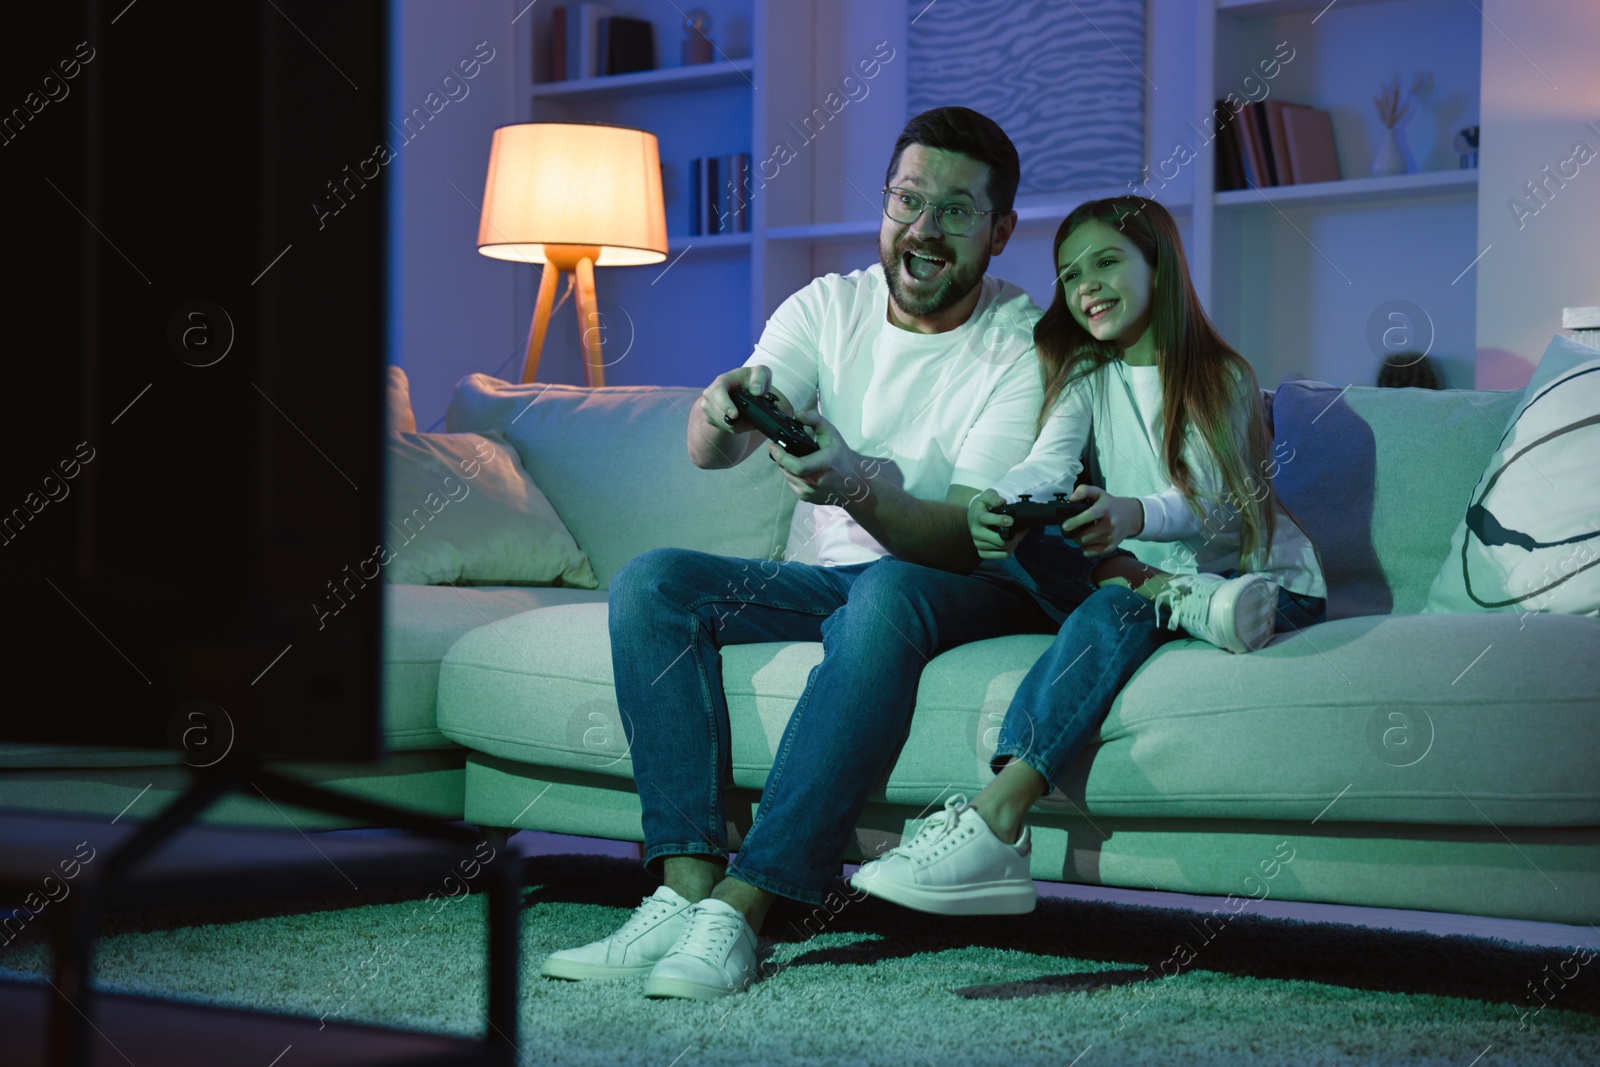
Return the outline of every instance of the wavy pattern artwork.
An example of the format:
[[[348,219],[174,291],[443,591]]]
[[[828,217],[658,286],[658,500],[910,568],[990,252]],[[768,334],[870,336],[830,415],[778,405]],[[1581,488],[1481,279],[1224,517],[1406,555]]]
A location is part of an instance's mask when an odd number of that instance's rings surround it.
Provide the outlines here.
[[[936,106],[965,105],[994,118],[1014,141],[1022,160],[1019,192],[1036,193],[1121,185],[1138,179],[1143,163],[1145,0],[934,0],[910,0],[907,72],[910,115]]]

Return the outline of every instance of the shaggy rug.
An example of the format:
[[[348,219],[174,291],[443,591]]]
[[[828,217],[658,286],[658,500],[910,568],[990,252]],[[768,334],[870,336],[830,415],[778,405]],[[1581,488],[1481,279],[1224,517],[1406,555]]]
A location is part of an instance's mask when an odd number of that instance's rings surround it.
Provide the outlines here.
[[[609,934],[655,886],[631,861],[588,855],[532,857],[524,909],[521,1054],[531,1064],[720,1064],[1049,1065],[1444,1064],[1463,1066],[1600,1063],[1600,966],[1589,952],[1522,946],[1476,938],[1395,932],[1231,914],[1042,899],[1035,914],[1019,917],[950,919],[916,913],[841,890],[828,906],[811,910],[780,901],[763,930],[763,978],[749,993],[710,1003],[646,1000],[639,980],[576,983],[545,980],[536,973],[544,954]],[[103,989],[464,1035],[484,1031],[484,900],[479,895],[424,900],[421,891],[280,900],[270,909],[213,908],[122,914],[110,922],[96,959]],[[0,975],[37,981],[48,971],[43,939],[32,934],[0,950]]]

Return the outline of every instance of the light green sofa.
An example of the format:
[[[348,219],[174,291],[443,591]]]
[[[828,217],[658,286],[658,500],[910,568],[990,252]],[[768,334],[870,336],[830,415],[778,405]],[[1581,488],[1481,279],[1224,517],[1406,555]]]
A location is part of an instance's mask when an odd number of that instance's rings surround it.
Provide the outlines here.
[[[1321,548],[1330,586],[1330,622],[1240,658],[1187,639],[1166,645],[1129,683],[1093,745],[1034,815],[1033,875],[1042,879],[1212,894],[1405,907],[1576,923],[1600,920],[1600,620],[1554,615],[1417,615],[1471,491],[1519,394],[1359,389],[1290,383],[1274,399],[1280,492]],[[687,462],[682,438],[694,389],[513,386],[476,374],[460,383],[447,423],[452,432],[501,430],[591,562],[602,588],[385,585],[384,695],[389,761],[378,767],[291,767],[336,788],[480,824],[639,840],[639,805],[612,685],[604,587],[627,560],[652,545],[676,545],[753,558],[804,552],[806,513],[760,456],[731,471],[702,472]],[[859,827],[856,855],[877,855],[952,792],[976,793],[1011,693],[1049,637],[1021,636],[972,644],[937,657],[924,672],[912,731]],[[0,749],[0,806],[151,815],[185,783],[175,757],[8,746]],[[735,841],[748,826],[778,738],[821,645],[806,643],[730,647],[723,656],[733,747],[729,816]],[[211,814],[234,822],[282,822],[280,812],[238,797]],[[296,814],[303,827],[331,823]]]
[[[1034,815],[1034,877],[1091,884],[1437,910],[1574,923],[1600,920],[1600,619],[1549,615],[1418,615],[1470,492],[1519,398],[1519,393],[1361,389],[1291,382],[1273,400],[1281,494],[1321,548],[1330,585],[1330,622],[1239,657],[1188,639],[1167,644],[1126,686],[1093,745]],[[437,729],[466,749],[465,818],[478,824],[640,840],[639,804],[613,688],[605,603],[600,591],[449,591],[481,605],[484,619],[445,651],[437,682]],[[668,544],[752,557],[781,555],[793,500],[760,454],[731,471],[699,472],[684,459],[683,428],[694,390],[514,386],[476,375],[460,383],[447,420],[450,431],[502,431],[592,561],[602,585],[645,546]],[[859,825],[856,855],[878,854],[951,793],[975,793],[991,775],[986,762],[1011,695],[1049,636],[1017,636],[958,647],[928,664],[907,741]],[[722,655],[733,746],[729,819],[735,841],[748,824],[786,719],[822,649],[815,643],[732,646]],[[394,600],[407,627],[437,592],[399,589]],[[807,507],[793,517],[801,546]],[[513,614],[508,596],[534,608]]]

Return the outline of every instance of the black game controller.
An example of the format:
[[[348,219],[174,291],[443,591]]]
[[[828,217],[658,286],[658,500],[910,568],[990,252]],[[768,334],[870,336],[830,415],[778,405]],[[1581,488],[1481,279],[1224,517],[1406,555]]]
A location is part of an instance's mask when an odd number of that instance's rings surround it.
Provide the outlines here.
[[[1054,525],[1082,513],[1092,505],[1088,502],[1071,502],[1066,493],[1056,493],[1052,502],[1034,502],[1029,494],[1022,494],[1016,502],[992,508],[992,513],[1010,516],[1014,521],[1012,526],[1001,528],[1002,539],[1009,540],[1021,524],[1042,522],[1048,525]]]
[[[755,428],[790,454],[797,457],[808,455],[818,450],[819,446],[814,438],[807,433],[804,424],[784,412],[770,393],[755,395],[742,386],[730,391],[730,396],[739,411]]]

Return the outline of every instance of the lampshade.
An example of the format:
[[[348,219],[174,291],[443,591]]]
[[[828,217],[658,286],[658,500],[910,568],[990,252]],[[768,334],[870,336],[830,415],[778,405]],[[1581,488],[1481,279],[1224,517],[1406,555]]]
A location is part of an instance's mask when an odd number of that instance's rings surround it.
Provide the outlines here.
[[[666,258],[667,243],[657,136],[641,130],[605,125],[546,123],[526,123],[501,126],[494,131],[477,243],[481,254],[499,259],[537,263],[548,262],[545,245],[586,246],[600,250],[591,257],[596,266],[620,266],[658,263]]]

